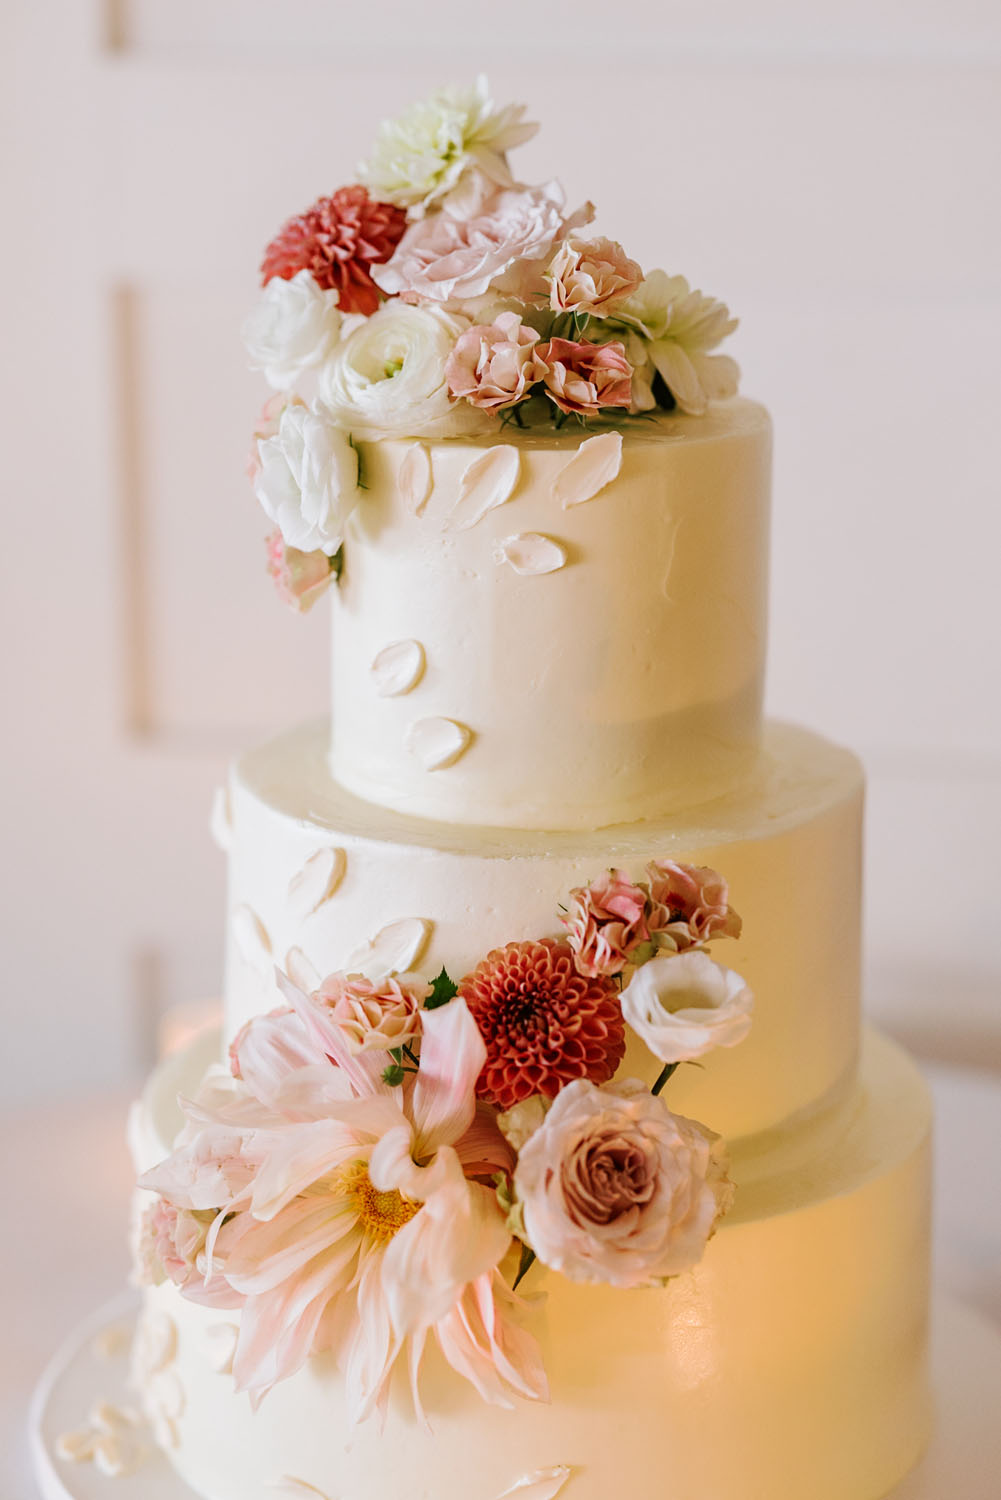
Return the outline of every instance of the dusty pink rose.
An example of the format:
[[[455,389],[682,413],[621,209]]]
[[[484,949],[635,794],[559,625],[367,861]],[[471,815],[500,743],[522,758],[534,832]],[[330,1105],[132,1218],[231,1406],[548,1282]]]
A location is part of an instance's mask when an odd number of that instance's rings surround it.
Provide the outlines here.
[[[441,303],[479,297],[516,262],[540,260],[547,256],[564,225],[562,192],[554,182],[541,187],[514,187],[492,192],[481,204],[474,203],[470,215],[461,217],[442,210],[411,224],[390,260],[372,272],[383,292],[412,301],[424,299]]]
[[[385,1052],[416,1042],[421,1034],[421,1009],[432,988],[415,975],[391,977],[375,983],[361,975],[336,973],[326,978],[312,998],[314,1003],[326,1010],[341,1029],[352,1052],[373,1051]]]
[[[730,907],[727,881],[713,868],[683,864],[669,860],[656,860],[647,865],[651,896],[650,926],[660,949],[671,948],[677,951],[720,937],[739,937],[742,926],[741,917]]]
[[[627,256],[619,243],[602,237],[591,239],[568,236],[559,245],[546,273],[550,286],[549,301],[554,311],[604,316],[616,301],[629,295],[637,289],[643,280],[642,268]]]
[[[277,528],[267,539],[268,570],[283,601],[298,612],[307,613],[325,591],[335,577],[331,557],[321,550],[305,552],[290,546],[286,542]]]
[[[501,410],[522,400],[543,372],[534,352],[539,336],[534,329],[523,324],[519,314],[504,311],[489,325],[476,325],[460,336],[445,366],[445,372],[450,394],[456,399],[463,398],[475,406],[488,410]]]
[[[570,947],[574,950],[576,966],[581,973],[590,977],[616,975],[626,967],[634,950],[650,938],[647,917],[648,891],[633,883],[621,870],[611,869],[587,886],[574,889],[570,894],[570,910],[560,918],[568,930]]]
[[[632,368],[619,341],[599,344],[554,338],[537,347],[537,358],[546,365],[543,377],[548,397],[564,412],[594,415],[603,407],[629,407],[631,403],[631,386]]]
[[[689,1269],[700,1260],[717,1221],[733,1200],[719,1138],[698,1123],[672,1113],[661,1099],[634,1080],[599,1087],[580,1079],[560,1092],[539,1129],[522,1145],[514,1177],[514,1194],[521,1207],[527,1241],[543,1263],[578,1282],[604,1282],[620,1287],[651,1286]]]
[[[200,1213],[178,1208],[163,1199],[158,1199],[143,1210],[140,1222],[135,1260],[135,1276],[140,1285],[158,1285],[167,1280],[184,1289],[196,1283],[204,1276],[203,1250],[214,1216],[210,1211]]]

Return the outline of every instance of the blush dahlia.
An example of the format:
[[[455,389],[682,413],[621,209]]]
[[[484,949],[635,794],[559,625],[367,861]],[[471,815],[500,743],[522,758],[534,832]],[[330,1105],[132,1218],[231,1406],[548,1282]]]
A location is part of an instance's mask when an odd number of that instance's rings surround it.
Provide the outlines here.
[[[406,213],[395,205],[373,201],[362,186],[349,186],[319,200],[303,213],[290,219],[267,248],[260,268],[264,285],[276,276],[288,280],[302,270],[309,270],[320,288],[338,290],[338,306],[343,313],[372,314],[378,308],[382,296],[371,275],[371,267],[389,260],[406,227]]]
[[[569,943],[546,940],[513,943],[491,952],[460,984],[458,994],[464,998],[486,1044],[487,1059],[477,1082],[477,1094],[504,1110],[537,1093],[552,1098],[574,1079],[585,1078],[598,1085],[612,1078],[625,1052],[624,1025],[616,986],[607,978],[580,975]]]

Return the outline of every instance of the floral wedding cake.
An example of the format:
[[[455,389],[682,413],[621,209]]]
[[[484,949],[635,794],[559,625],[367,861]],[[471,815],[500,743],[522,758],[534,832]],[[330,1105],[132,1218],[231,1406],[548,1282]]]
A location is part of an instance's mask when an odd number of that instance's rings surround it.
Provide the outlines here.
[[[295,729],[237,760],[212,820],[229,860],[225,1030],[164,1063],[136,1109],[136,1275],[145,1292],[133,1366],[146,1416],[180,1476],[203,1500],[502,1500],[640,1500],[877,1500],[913,1465],[927,1437],[928,1103],[917,1072],[891,1043],[859,1027],[860,769],[853,756],[796,726],[762,723],[771,424],[763,408],[737,395],[738,367],[718,347],[736,326],[725,306],[591,231],[592,205],[569,210],[558,182],[521,183],[508,154],[535,131],[518,106],[496,107],[482,83],[440,93],[383,126],[357,180],[287,221],[263,253],[263,296],[244,329],[250,356],[273,390],[254,433],[250,480],[272,527],[266,562],[283,599],[301,612],[326,595],[332,617],[332,721]]]

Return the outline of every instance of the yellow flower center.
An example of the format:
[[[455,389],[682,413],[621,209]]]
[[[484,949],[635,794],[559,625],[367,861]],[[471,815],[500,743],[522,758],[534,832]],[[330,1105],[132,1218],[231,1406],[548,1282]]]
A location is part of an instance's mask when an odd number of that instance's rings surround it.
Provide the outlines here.
[[[418,1213],[423,1204],[403,1196],[398,1190],[380,1191],[374,1187],[369,1176],[367,1164],[364,1160],[358,1160],[342,1168],[337,1175],[339,1188],[350,1200],[360,1223],[367,1233],[377,1240],[388,1241]]]

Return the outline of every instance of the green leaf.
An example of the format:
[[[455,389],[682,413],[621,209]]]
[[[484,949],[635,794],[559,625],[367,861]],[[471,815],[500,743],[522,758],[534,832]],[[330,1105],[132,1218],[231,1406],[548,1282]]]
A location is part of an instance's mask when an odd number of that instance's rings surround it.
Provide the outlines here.
[[[335,583],[339,582],[343,571],[344,561],[344,550],[343,543],[329,559],[330,570]]]
[[[405,1075],[405,1069],[396,1062],[387,1066],[382,1073],[382,1078],[385,1083],[391,1087],[396,1087],[403,1083]]]
[[[450,1002],[458,992],[458,987],[451,979],[443,967],[438,975],[432,982],[432,993],[425,1002],[425,1009],[436,1009]]]

